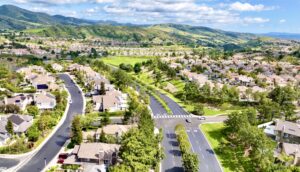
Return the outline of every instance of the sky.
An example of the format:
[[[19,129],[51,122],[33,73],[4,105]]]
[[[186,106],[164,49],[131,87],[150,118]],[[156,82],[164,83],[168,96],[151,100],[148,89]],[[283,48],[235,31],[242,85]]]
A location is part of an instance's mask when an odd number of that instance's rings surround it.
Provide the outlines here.
[[[197,26],[206,26],[219,29],[231,31],[257,33],[279,32],[294,33],[300,33],[300,0],[0,0],[0,5],[7,4],[15,5],[32,11],[43,12],[53,15],[58,14],[74,17],[95,20],[110,20],[122,23],[145,24],[174,23],[181,24],[185,24]]]

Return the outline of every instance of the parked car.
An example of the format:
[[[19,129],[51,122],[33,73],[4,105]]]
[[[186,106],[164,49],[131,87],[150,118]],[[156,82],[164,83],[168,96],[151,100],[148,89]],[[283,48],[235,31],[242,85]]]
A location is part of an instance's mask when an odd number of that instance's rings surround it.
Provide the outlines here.
[[[189,118],[187,118],[186,121],[187,123],[191,123],[191,119]]]
[[[63,164],[64,163],[64,159],[58,159],[57,163],[59,164]]]
[[[206,117],[204,116],[200,116],[199,115],[198,120],[206,120]]]
[[[68,157],[68,153],[62,153],[60,154],[59,154],[58,158],[61,159],[66,159]]]

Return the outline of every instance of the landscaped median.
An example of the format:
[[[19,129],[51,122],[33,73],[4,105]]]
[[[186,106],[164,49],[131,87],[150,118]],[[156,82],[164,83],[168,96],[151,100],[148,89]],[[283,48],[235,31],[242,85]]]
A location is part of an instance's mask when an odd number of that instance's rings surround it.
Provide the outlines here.
[[[144,87],[148,92],[150,94],[159,102],[166,111],[168,114],[172,114],[172,111],[171,110],[165,101],[157,94],[157,89],[156,91],[155,87],[152,86],[147,84],[135,77],[132,78],[137,82],[140,87]]]
[[[183,166],[185,170],[185,171],[192,172],[198,172],[199,168],[199,162],[197,154],[196,154],[191,151],[191,147],[192,147],[189,141],[188,135],[185,128],[182,124],[178,124],[175,128],[175,131],[177,139],[178,140],[182,158]]]

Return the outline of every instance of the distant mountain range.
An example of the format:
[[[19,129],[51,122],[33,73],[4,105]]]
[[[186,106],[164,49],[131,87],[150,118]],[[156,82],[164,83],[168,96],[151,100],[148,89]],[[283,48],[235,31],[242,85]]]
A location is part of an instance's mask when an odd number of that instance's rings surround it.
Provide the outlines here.
[[[124,24],[113,21],[80,19],[72,17],[67,17],[60,15],[51,15],[39,12],[34,12],[11,5],[2,5],[0,8],[0,30],[17,30],[29,34],[50,37],[83,38],[91,38],[98,37],[112,40],[123,41],[130,41],[142,43],[159,44],[180,44],[192,46],[199,45],[210,47],[221,47],[227,49],[237,49],[244,48],[248,46],[257,46],[261,45],[264,35],[259,36],[254,34],[232,32],[219,30],[206,27],[175,24],[140,25],[135,25],[128,23]],[[265,34],[268,36],[277,37],[273,34]]]
[[[284,33],[274,32],[270,32],[272,33],[267,33],[262,35],[266,36],[282,39],[295,40],[300,41],[300,34],[294,33]]]
[[[54,25],[74,25],[72,26],[88,25],[103,24],[120,25],[116,22],[112,21],[103,21],[101,20],[97,21],[81,19],[71,17],[67,17],[60,15],[52,15],[54,16],[44,13],[38,12],[34,12],[11,5],[4,5],[0,6],[0,29],[7,29],[22,30],[32,28],[36,28]]]

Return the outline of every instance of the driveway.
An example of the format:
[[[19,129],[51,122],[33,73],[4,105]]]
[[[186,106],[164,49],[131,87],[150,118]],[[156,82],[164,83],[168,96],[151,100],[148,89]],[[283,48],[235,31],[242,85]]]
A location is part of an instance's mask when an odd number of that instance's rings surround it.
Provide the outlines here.
[[[83,98],[79,91],[78,87],[72,82],[71,83],[71,79],[68,75],[64,74],[59,75],[59,76],[65,83],[65,85],[69,92],[71,96],[72,102],[70,105],[69,110],[68,110],[66,119],[59,129],[56,132],[49,140],[31,159],[22,167],[17,171],[22,172],[40,172],[45,166],[45,162],[47,163],[46,164],[54,158],[63,146],[70,135],[70,130],[71,122],[74,116],[75,116],[82,113],[83,107]]]

